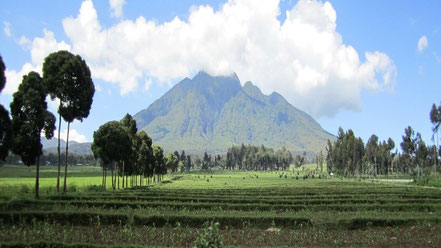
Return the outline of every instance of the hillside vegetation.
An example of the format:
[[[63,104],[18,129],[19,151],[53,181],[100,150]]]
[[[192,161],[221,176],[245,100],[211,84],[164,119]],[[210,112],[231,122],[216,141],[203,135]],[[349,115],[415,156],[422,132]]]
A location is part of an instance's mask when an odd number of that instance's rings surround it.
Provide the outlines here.
[[[247,144],[262,145],[278,149],[284,146],[290,151],[313,152],[317,153],[325,148],[327,139],[333,140],[336,138],[325,131],[321,127],[312,117],[288,103],[282,96],[275,92],[270,95],[264,95],[259,88],[248,82],[242,87],[239,80],[235,74],[228,77],[214,77],[200,71],[193,79],[184,79],[146,109],[141,111],[134,116],[139,129],[146,130],[153,140],[163,147],[166,151],[183,150],[195,154],[201,154],[205,151],[212,153],[226,153],[227,149],[233,145]]]

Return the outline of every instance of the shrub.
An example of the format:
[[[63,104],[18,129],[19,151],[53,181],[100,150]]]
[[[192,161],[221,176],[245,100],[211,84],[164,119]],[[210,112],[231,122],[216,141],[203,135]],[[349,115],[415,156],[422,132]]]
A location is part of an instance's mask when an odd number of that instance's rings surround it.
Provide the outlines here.
[[[193,247],[196,248],[218,248],[223,246],[223,243],[221,238],[218,232],[219,232],[219,225],[221,225],[217,222],[212,222],[214,221],[208,222],[208,221],[204,223],[204,227],[202,231],[198,232],[198,236],[195,241]]]
[[[22,185],[21,185],[20,189],[20,193],[29,193],[30,191],[29,187],[27,186],[29,185],[24,184]]]
[[[105,192],[106,190],[105,188],[100,185],[90,185],[86,187],[85,190],[87,192]]]

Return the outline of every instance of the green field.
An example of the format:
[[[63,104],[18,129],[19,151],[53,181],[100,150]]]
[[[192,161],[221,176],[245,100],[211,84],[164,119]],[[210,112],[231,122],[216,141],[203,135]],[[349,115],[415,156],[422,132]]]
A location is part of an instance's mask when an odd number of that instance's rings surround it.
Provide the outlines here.
[[[166,177],[164,181],[150,186],[121,190],[102,191],[89,185],[101,185],[101,170],[97,167],[71,167],[68,182],[76,192],[69,192],[65,197],[54,194],[56,167],[42,167],[42,196],[40,200],[31,199],[34,181],[32,168],[4,166],[0,169],[1,196],[0,207],[0,241],[4,247],[76,247],[139,246],[164,246],[191,247],[204,229],[204,224],[213,221],[220,223],[218,236],[222,239],[225,246],[240,247],[276,246],[287,247],[367,247],[441,247],[441,190],[437,188],[421,187],[401,181],[383,181],[357,180],[311,177],[304,179],[291,172],[229,172],[178,174]],[[26,187],[30,192],[24,192]]]

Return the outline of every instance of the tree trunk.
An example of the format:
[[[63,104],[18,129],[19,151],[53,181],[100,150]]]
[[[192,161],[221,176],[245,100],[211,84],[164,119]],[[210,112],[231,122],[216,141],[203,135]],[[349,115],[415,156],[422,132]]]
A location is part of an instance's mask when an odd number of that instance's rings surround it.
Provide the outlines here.
[[[65,195],[67,191],[67,174],[68,158],[68,150],[69,134],[70,122],[68,122],[67,136],[66,143],[66,156],[65,167],[64,182],[63,191]]]
[[[111,177],[112,189],[115,189],[114,184],[114,169],[112,164],[111,173]]]
[[[36,166],[36,183],[35,194],[35,198],[38,199],[39,197],[39,164],[40,156],[37,157]]]
[[[122,174],[122,187],[123,189],[125,185],[124,184],[124,173],[125,161],[123,161]]]
[[[105,167],[103,163],[103,167],[102,182],[102,187],[105,188],[105,180],[104,182],[105,178]]]
[[[117,179],[118,191],[120,188],[120,175],[119,170],[117,171],[118,175],[118,181]]]
[[[58,158],[58,166],[57,181],[56,190],[58,194],[60,191],[60,185],[61,167],[61,159],[60,142],[61,118],[61,113],[59,116],[58,139],[58,144],[57,148]],[[60,106],[61,104],[61,99],[60,101]]]
[[[374,160],[375,162],[374,167],[375,179],[377,176],[377,159],[375,155]]]
[[[140,186],[142,186],[142,175],[140,175]]]
[[[105,171],[104,180],[104,189],[106,189],[107,184],[106,186],[107,182],[107,168],[103,171]]]

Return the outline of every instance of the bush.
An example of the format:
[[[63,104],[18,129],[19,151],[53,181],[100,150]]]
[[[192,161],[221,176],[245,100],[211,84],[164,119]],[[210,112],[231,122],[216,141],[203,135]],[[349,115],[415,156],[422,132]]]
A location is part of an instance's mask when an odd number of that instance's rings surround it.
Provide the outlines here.
[[[198,236],[195,241],[193,247],[196,248],[218,248],[223,246],[223,243],[221,238],[218,232],[219,232],[219,225],[221,225],[217,222],[212,222],[214,221],[208,222],[208,221],[204,223],[204,227],[202,231],[198,232]]]
[[[22,185],[21,185],[20,189],[20,193],[25,193],[26,194],[30,192],[29,186],[25,184],[24,184]]]
[[[99,185],[90,185],[86,187],[85,190],[87,192],[105,192],[106,190],[103,186]]]

